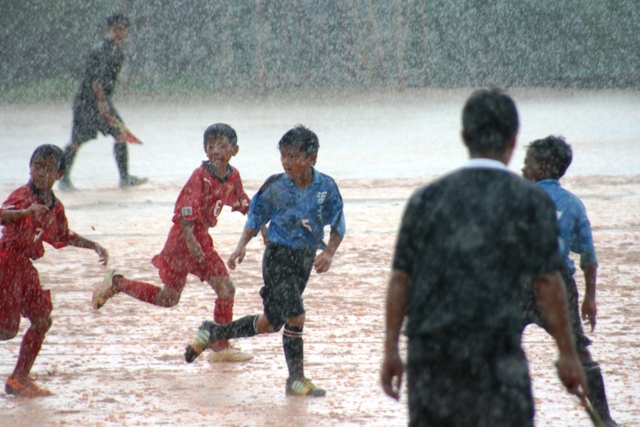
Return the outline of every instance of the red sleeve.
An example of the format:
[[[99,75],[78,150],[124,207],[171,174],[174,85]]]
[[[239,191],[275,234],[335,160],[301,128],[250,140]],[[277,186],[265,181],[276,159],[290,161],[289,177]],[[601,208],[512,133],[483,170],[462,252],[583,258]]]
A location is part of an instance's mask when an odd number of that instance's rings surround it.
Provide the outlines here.
[[[242,181],[239,173],[236,169],[233,178],[233,190],[228,205],[231,206],[232,211],[238,211],[245,215],[248,213],[250,203],[250,199],[245,192],[243,188]]]
[[[48,216],[46,227],[43,233],[43,241],[47,242],[57,249],[65,247],[69,244],[70,237],[74,236],[76,234],[68,229],[68,223],[63,205],[59,200],[58,201],[52,210],[47,216]]]
[[[5,211],[25,209],[31,205],[31,202],[28,194],[25,194],[25,190],[26,186],[22,186],[12,192],[2,205],[0,208],[0,219]],[[1,221],[0,225],[5,225],[5,223]]]
[[[202,195],[203,187],[202,180],[203,182],[202,172],[205,170],[199,167],[192,174],[180,193],[175,204],[173,220],[174,223],[178,223],[179,219],[182,218],[189,221],[197,221],[202,220],[203,216],[201,203],[203,199]]]

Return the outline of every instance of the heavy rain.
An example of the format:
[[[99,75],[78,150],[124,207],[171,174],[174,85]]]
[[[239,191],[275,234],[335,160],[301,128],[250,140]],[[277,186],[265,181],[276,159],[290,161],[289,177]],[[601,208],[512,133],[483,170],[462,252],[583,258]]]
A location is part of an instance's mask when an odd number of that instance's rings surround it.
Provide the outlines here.
[[[130,22],[112,103],[124,123],[143,144],[128,144],[128,172],[149,182],[121,189],[112,136],[98,133],[77,151],[71,177],[78,191],[53,191],[64,206],[70,229],[109,250],[109,265],[105,269],[91,249],[45,247],[45,256],[33,262],[43,287],[51,291],[53,322],[30,373],[53,396],[28,399],[0,393],[0,426],[67,425],[100,426],[168,425],[269,426],[400,426],[408,423],[406,385],[398,403],[384,394],[380,385],[386,288],[398,227],[406,202],[414,190],[461,166],[468,156],[460,137],[462,105],[475,88],[500,86],[515,100],[521,118],[517,146],[508,168],[520,175],[528,142],[552,134],[564,136],[573,149],[573,161],[560,183],[583,201],[589,217],[598,258],[597,325],[593,332],[585,325],[593,359],[600,363],[611,415],[620,425],[639,425],[640,307],[637,291],[640,254],[640,4],[634,0],[507,1],[439,0],[346,0],[136,1],[61,0],[54,2],[0,0],[0,196],[2,201],[30,179],[29,159],[37,146],[52,143],[64,149],[72,139],[74,97],[84,76],[89,51],[105,38],[107,16],[121,10]],[[176,198],[193,172],[207,157],[203,149],[203,131],[216,121],[230,124],[237,132],[239,150],[229,163],[240,171],[245,192],[251,198],[269,176],[283,171],[277,142],[287,130],[301,123],[317,133],[320,145],[316,168],[334,178],[342,193],[347,232],[328,273],[312,274],[303,296],[306,310],[304,360],[306,375],[328,392],[325,398],[286,397],[287,368],[279,334],[231,341],[254,358],[242,363],[212,363],[208,352],[189,365],[182,354],[203,319],[211,320],[217,293],[191,274],[176,306],[162,309],[119,294],[97,311],[92,308],[92,294],[110,267],[135,280],[163,286],[151,259],[162,250],[171,227]],[[589,426],[590,420],[577,398],[567,393],[555,372],[557,352],[553,339],[537,326],[528,326],[522,339],[530,370],[538,426]],[[247,246],[247,257],[230,275],[236,287],[233,319],[262,312],[262,238],[256,237]],[[239,240],[247,217],[225,206],[210,233],[217,251],[225,262]],[[14,371],[29,320],[22,317],[16,338],[0,341],[0,380],[5,381]],[[575,275],[581,303],[585,280],[579,268]]]

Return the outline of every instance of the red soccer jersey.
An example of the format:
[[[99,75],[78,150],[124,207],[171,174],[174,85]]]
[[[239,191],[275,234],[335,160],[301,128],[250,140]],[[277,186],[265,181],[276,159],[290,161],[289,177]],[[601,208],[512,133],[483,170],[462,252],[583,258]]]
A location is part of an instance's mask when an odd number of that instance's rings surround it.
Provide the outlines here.
[[[206,244],[209,238],[208,229],[216,225],[218,216],[224,205],[232,207],[232,211],[238,211],[244,214],[248,212],[250,201],[243,188],[241,178],[238,170],[230,166],[231,171],[227,177],[221,181],[208,169],[208,162],[203,162],[203,164],[195,170],[181,191],[176,201],[172,220],[174,224],[169,235],[169,243],[172,239],[182,237],[179,223],[180,217],[194,224],[194,235],[206,252]]]
[[[54,197],[53,206],[45,213],[36,217],[25,217],[10,223],[2,223],[3,227],[0,239],[0,247],[29,257],[34,260],[44,256],[43,242],[47,242],[57,249],[67,246],[70,238],[74,233],[69,230],[64,208],[61,202]],[[32,204],[44,204],[38,195],[38,190],[29,183],[14,190],[0,208],[0,217],[4,211],[26,209]]]

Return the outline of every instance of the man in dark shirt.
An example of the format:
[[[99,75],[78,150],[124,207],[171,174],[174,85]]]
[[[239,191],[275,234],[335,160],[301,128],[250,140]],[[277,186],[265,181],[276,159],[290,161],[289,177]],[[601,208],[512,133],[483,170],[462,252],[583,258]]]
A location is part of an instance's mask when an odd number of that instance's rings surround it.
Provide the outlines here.
[[[129,187],[145,183],[147,179],[133,176],[128,174],[128,150],[126,142],[126,135],[114,125],[114,121],[123,122],[113,105],[112,98],[118,76],[124,61],[123,45],[128,35],[129,21],[127,17],[120,13],[115,13],[107,17],[106,39],[90,51],[80,88],[74,99],[73,108],[73,126],[70,144],[65,147],[65,173],[59,184],[60,190],[76,190],[70,179],[71,169],[79,147],[86,142],[96,138],[98,131],[105,135],[111,135],[115,138],[114,153],[120,176],[120,187]]]
[[[416,191],[408,202],[399,231],[388,287],[384,360],[381,375],[382,388],[390,396],[398,400],[404,369],[398,346],[401,327],[406,314],[408,345],[407,368],[410,426],[533,426],[534,408],[527,362],[520,341],[520,304],[524,283],[534,283],[543,312],[559,348],[558,375],[569,391],[577,395],[581,386],[586,391],[586,381],[573,343],[568,321],[566,294],[559,271],[564,264],[557,243],[558,230],[553,204],[543,191],[509,171],[506,167],[514,150],[518,127],[518,114],[513,100],[497,89],[477,91],[468,99],[463,111],[463,138],[471,157],[463,167]]]

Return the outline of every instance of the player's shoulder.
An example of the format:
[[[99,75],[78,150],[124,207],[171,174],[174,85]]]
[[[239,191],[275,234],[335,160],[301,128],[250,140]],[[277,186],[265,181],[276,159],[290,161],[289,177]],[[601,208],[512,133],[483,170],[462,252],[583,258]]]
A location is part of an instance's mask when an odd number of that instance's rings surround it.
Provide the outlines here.
[[[267,178],[258,191],[258,194],[262,194],[271,189],[276,185],[282,183],[283,179],[286,175],[283,171],[283,173],[274,174]]]
[[[336,182],[334,178],[327,174],[316,170],[316,172],[322,184],[325,185],[332,186],[337,188],[338,187]]]
[[[109,45],[108,41],[105,39],[98,42],[91,46],[89,53],[90,56],[96,56],[104,54],[107,50]]]
[[[35,194],[29,185],[25,184],[13,190],[8,196],[7,200],[15,200],[13,201],[21,200],[25,200],[32,199],[35,195]]]
[[[228,179],[231,180],[237,181],[241,181],[241,176],[240,172],[237,168],[230,164],[228,166],[229,170]]]

